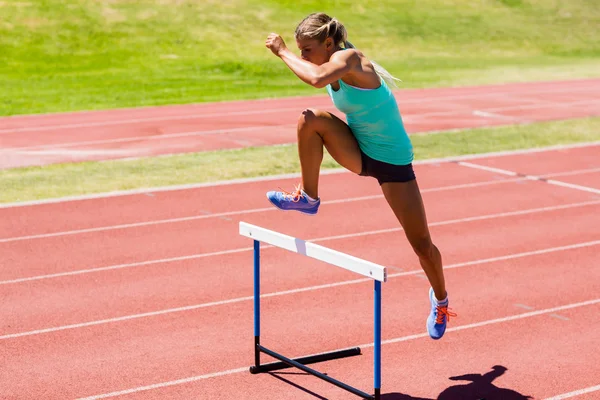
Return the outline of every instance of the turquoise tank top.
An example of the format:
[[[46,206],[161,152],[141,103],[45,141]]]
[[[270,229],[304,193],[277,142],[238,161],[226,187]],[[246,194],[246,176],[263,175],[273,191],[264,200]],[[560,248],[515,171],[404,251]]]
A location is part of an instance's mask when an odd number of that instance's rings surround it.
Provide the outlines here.
[[[413,161],[414,156],[412,143],[405,129],[395,97],[385,81],[381,78],[381,86],[376,89],[362,89],[347,84],[339,79],[340,89],[335,92],[330,84],[326,86],[327,90],[336,108],[346,115],[347,123],[355,136],[362,151],[373,159],[395,165],[407,165]]]

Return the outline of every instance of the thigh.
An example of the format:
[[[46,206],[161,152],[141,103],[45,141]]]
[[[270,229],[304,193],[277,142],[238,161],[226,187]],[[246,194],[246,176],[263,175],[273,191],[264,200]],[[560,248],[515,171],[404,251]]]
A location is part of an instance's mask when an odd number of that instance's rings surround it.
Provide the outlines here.
[[[357,174],[361,173],[362,167],[361,152],[357,141],[348,125],[343,121],[334,115],[326,111],[309,109],[302,112],[302,117],[305,123],[309,123],[311,128],[315,130],[322,139],[325,147],[334,160],[347,169]]]
[[[402,226],[409,241],[413,247],[417,247],[431,240],[425,210],[419,188],[416,179],[408,182],[395,182],[383,183],[381,186],[384,196]]]

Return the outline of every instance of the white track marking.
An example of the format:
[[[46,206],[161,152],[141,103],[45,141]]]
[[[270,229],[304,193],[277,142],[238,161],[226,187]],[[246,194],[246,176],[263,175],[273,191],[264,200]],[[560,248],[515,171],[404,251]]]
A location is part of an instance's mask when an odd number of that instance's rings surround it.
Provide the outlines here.
[[[589,169],[584,169],[568,171],[564,172],[556,173],[554,173],[539,175],[543,178],[556,177],[569,176],[578,175],[582,175],[590,173],[595,173],[600,172],[600,168],[587,168]]]
[[[474,110],[472,113],[473,115],[487,118],[515,121],[521,118],[519,117],[515,117],[507,116],[495,113],[487,112],[478,110]]]
[[[184,217],[159,220],[154,220],[125,224],[121,224],[89,228],[32,235],[19,236],[15,237],[1,238],[0,243],[63,236],[112,230],[133,228],[170,223],[184,222],[203,219],[214,218],[219,218],[238,215],[243,215],[261,212],[268,212],[277,211],[276,207],[270,206],[268,207],[199,215]],[[464,184],[445,186],[435,188],[423,189],[420,193],[428,193],[486,186],[515,182],[525,180],[524,178],[515,178],[517,179],[494,180]],[[383,199],[383,194],[355,197],[334,200],[322,201],[322,205],[338,204],[379,199]]]
[[[261,131],[273,129],[286,129],[295,131],[296,125],[287,125],[278,125],[258,126],[200,131],[180,132],[180,133],[139,136],[120,138],[108,139],[89,141],[60,143],[45,145],[40,145],[12,148],[0,148],[0,152],[10,153],[33,154],[46,154],[41,150],[59,148],[60,149],[79,146],[84,146],[100,144],[127,143],[125,142],[143,141],[160,140],[194,136],[199,136],[220,134],[255,131]],[[130,149],[135,151],[136,149]]]
[[[515,172],[510,171],[498,168],[490,167],[467,162],[458,162],[459,165],[467,167],[486,171],[505,175],[512,176],[519,176],[519,174]]]
[[[223,112],[203,113],[202,110],[197,110],[198,114],[192,114],[158,117],[137,118],[83,123],[50,125],[44,126],[7,129],[0,129],[0,134],[5,134],[36,131],[45,131],[55,129],[70,129],[91,127],[120,125],[161,121],[169,121],[218,117],[228,117],[233,116],[278,113],[288,111],[297,111],[301,106],[288,107],[278,108],[270,106],[261,108],[260,110],[251,110],[228,112]],[[401,91],[397,96],[398,101],[401,106],[408,104],[419,104],[425,102],[430,103],[434,101],[455,100],[477,98],[497,97],[504,98],[513,95],[521,96],[519,93],[501,92],[475,93],[471,94],[444,96],[437,97],[433,96],[428,96],[422,99],[401,99]],[[593,93],[596,88],[584,87],[580,89],[551,89],[541,90],[526,94],[530,95],[557,93]],[[324,96],[315,97],[310,100],[317,99],[328,100]],[[535,100],[526,100],[530,102],[534,101],[537,106],[539,102]],[[563,105],[568,103],[554,103],[553,105]],[[548,105],[546,101],[540,105]]]
[[[514,315],[465,325],[455,327],[447,328],[447,332],[453,332],[485,326],[505,322],[543,315],[585,306],[600,304],[600,299],[595,299],[582,302],[569,304],[561,306]],[[429,337],[428,333],[418,335],[414,335],[407,337],[398,338],[382,341],[382,344],[388,344],[397,343],[412,339],[414,337]],[[370,343],[366,344],[360,345],[356,347],[366,348],[373,347],[375,343]]]
[[[487,171],[515,177],[519,176],[529,180],[537,181],[541,181],[552,185],[564,187],[592,193],[596,194],[600,194],[600,189],[597,189],[585,186],[573,184],[555,180],[549,179],[544,178],[539,176],[523,174],[503,169],[490,167],[472,163],[460,161],[458,164],[466,167],[483,170]]]
[[[9,208],[76,201],[122,196],[150,193],[197,189],[199,188],[251,183],[265,181],[299,178],[301,173],[293,173],[289,174],[285,174],[254,178],[247,178],[205,183],[167,186],[107,192],[96,194],[72,196],[50,199],[8,203],[0,204],[0,209],[5,208]],[[425,165],[493,157],[500,157],[563,150],[600,146],[600,141],[588,142],[563,145],[558,145],[520,150],[505,151],[482,153],[460,156],[454,156],[415,161],[412,165]],[[322,170],[320,175],[327,175],[345,173],[350,173],[345,169],[341,168]]]
[[[0,281],[0,285],[21,283],[25,282],[91,273],[126,268],[188,260],[230,254],[253,250],[249,247],[207,253],[153,260],[102,267],[72,271],[43,275]],[[442,226],[454,224],[478,221],[499,218],[567,209],[577,207],[600,204],[600,200],[578,203],[574,203],[558,206],[552,206],[518,211],[484,215],[429,223],[430,227]],[[318,242],[358,237],[403,231],[401,227],[392,228],[331,236],[306,240],[309,242]],[[263,250],[271,246],[262,246]]]
[[[178,132],[170,134],[165,134],[127,137],[78,142],[65,142],[54,144],[28,146],[13,148],[0,148],[0,153],[5,152],[27,154],[38,154],[37,150],[104,144],[134,142],[138,141],[161,140],[184,137],[207,135],[216,135],[229,133],[255,131],[278,129],[295,129],[296,125],[285,124],[281,125],[263,125],[248,127],[222,129],[186,132]],[[495,112],[528,109],[534,109],[547,106],[542,104],[510,106],[491,108],[485,112],[480,110],[472,111],[473,114],[486,117],[494,116],[499,117]],[[457,115],[461,115],[470,111],[468,110],[457,110],[453,111],[445,111],[409,114],[405,118],[406,121],[425,118]],[[588,105],[589,103],[596,104],[598,100],[586,100],[555,104],[554,107],[559,108],[568,108],[573,106]],[[509,119],[514,121],[519,120],[530,122],[532,121],[519,117],[503,116],[503,119]],[[320,107],[326,111],[336,112],[334,106]]]
[[[194,382],[201,380],[234,374],[243,372],[247,372],[249,367],[245,366],[240,368],[227,370],[193,377],[180,379],[178,380],[149,385],[132,389],[115,392],[78,399],[81,400],[93,400],[119,396],[151,390],[172,386]]]
[[[0,281],[0,285],[14,284],[19,283],[48,279],[85,274],[90,273],[136,267],[166,263],[198,259],[215,256],[219,256],[238,253],[252,250],[252,247],[220,251],[181,256],[161,259],[149,260],[141,262],[130,263],[113,265],[109,266],[71,271],[59,273],[35,276],[2,281]]]
[[[515,216],[551,211],[555,211],[561,209],[567,209],[577,207],[600,204],[600,200],[595,200],[579,203],[573,203],[557,206],[551,206],[532,209],[523,210],[478,216],[435,222],[428,224],[429,227],[449,225],[460,223],[471,222],[491,219]],[[312,241],[329,240],[349,238],[359,236],[385,233],[398,232],[404,230],[400,227],[386,229],[373,231],[363,232],[359,234],[346,234],[311,240]]]
[[[254,110],[202,114],[158,117],[140,118],[119,120],[98,122],[52,125],[47,126],[9,129],[0,130],[0,134],[6,134],[28,132],[36,132],[61,129],[59,130],[82,128],[133,124],[140,123],[163,121],[171,121],[208,118],[213,117],[232,117],[244,115],[269,114],[290,111],[298,111],[300,107],[289,107],[287,108],[281,108],[277,109],[269,108]]]
[[[118,322],[179,312],[187,311],[247,301],[251,301],[253,296],[243,297],[188,306],[130,315],[87,322],[23,332],[4,335],[0,336],[0,340],[5,340],[48,333],[81,328]],[[470,266],[520,258],[588,247],[596,246],[600,244],[600,240],[592,241],[520,253],[511,254],[503,256],[495,257],[448,265],[444,267],[445,270],[461,268]],[[364,278],[347,281],[344,281],[321,285],[288,290],[261,295],[261,298],[275,297],[292,294],[348,285],[368,282],[372,282],[372,278]],[[422,273],[422,269],[397,273],[388,275],[388,280],[392,278],[415,275]]]
[[[273,175],[260,177],[244,178],[212,182],[186,184],[167,186],[115,191],[94,194],[69,196],[49,199],[28,201],[0,204],[0,209],[27,206],[33,206],[66,202],[99,199],[115,197],[153,193],[169,192],[174,191],[191,190],[209,187],[225,186],[278,180],[291,179],[300,177],[300,173],[289,173],[285,174]],[[321,171],[319,175],[331,175],[345,172],[347,170],[340,168],[335,169],[329,169]]]
[[[566,393],[548,398],[544,400],[561,400],[574,397],[583,395],[589,393],[600,391],[600,385],[596,385],[598,386],[594,386]]]
[[[248,366],[234,369],[169,381],[117,391],[81,398],[78,400],[96,400],[136,393],[189,383],[211,378],[235,374],[248,371]],[[453,332],[477,328],[519,320],[538,316],[559,311],[595,305],[600,304],[600,299],[568,304],[561,306],[531,312],[512,315],[500,318],[486,320],[475,323],[458,326],[446,329],[449,332]],[[385,340],[380,343],[386,345],[420,339],[429,337],[427,333],[421,333]],[[586,391],[579,391],[578,394],[588,393],[596,390],[600,390],[600,386],[584,389]],[[367,343],[356,347],[367,348],[373,347],[374,343]],[[556,397],[548,400],[557,400],[566,398],[568,397]]]
[[[161,220],[155,220],[132,223],[89,228],[54,232],[50,233],[3,238],[0,238],[0,243],[24,240],[28,240],[53,237],[79,234],[112,230],[115,229],[123,229],[155,225],[167,223],[173,223],[212,218],[220,218],[229,216],[249,214],[259,212],[268,212],[276,210],[274,207],[261,208],[199,215]],[[420,190],[422,194],[449,190],[462,189],[518,182],[528,179],[524,177],[502,180],[494,180],[447,186]],[[337,204],[349,202],[371,200],[383,198],[383,195],[366,196],[326,201],[321,202],[325,205],[330,204]],[[566,176],[600,172],[600,168],[577,170],[560,173],[543,175],[543,177],[556,176]],[[145,194],[153,196],[150,192]]]

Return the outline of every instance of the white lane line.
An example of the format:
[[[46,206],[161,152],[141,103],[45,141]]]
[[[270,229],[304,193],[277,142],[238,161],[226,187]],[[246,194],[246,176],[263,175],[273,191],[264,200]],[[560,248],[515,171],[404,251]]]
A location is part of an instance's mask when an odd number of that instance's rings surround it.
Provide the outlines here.
[[[565,187],[582,191],[584,191],[596,194],[600,194],[600,189],[597,189],[581,185],[578,185],[564,182],[555,180],[540,178],[541,177],[536,177],[534,178],[538,178],[534,180],[537,180],[545,182],[553,185]],[[530,178],[529,176],[526,177]]]
[[[587,168],[589,169],[584,169],[568,171],[557,173],[552,173],[540,175],[540,177],[545,178],[555,177],[570,176],[577,175],[581,175],[600,172],[600,168]]]
[[[239,368],[175,380],[137,387],[119,391],[95,395],[78,399],[81,400],[96,400],[136,393],[189,383],[211,378],[235,374],[248,371],[248,366]],[[446,332],[455,332],[514,321],[538,316],[559,311],[584,307],[600,304],[600,298],[587,301],[568,304],[560,306],[527,313],[517,314],[499,318],[482,321],[475,323],[448,328]],[[385,340],[380,343],[386,345],[420,339],[429,337],[427,333],[421,333]],[[594,387],[571,393],[582,394],[600,390],[600,386]],[[356,347],[367,348],[373,347],[374,343],[367,343]],[[572,396],[566,397],[556,397],[546,400],[557,400],[567,398]]]
[[[4,238],[0,238],[0,243],[5,243],[17,241],[37,239],[79,234],[140,227],[170,223],[184,222],[203,219],[214,218],[221,218],[229,216],[250,214],[255,213],[276,211],[276,208],[269,206],[270,207],[232,211],[219,213],[196,215],[185,217],[146,221],[126,224],[122,224],[80,229],[47,233],[43,234],[27,235]],[[486,186],[515,182],[525,180],[525,178],[519,178],[515,179],[495,180],[438,187],[434,188],[424,189],[420,193],[428,193]],[[322,205],[338,204],[379,199],[383,199],[383,194],[369,196],[353,197],[335,200],[323,201]]]
[[[459,165],[467,167],[486,171],[501,174],[515,177],[520,175],[519,173],[498,168],[481,165],[468,162],[461,162],[463,161],[456,163]]]
[[[204,253],[168,258],[151,260],[140,262],[113,265],[109,266],[71,271],[66,272],[35,276],[23,278],[19,278],[10,280],[0,281],[0,285],[14,284],[49,279],[93,273],[105,271],[159,264],[198,259],[209,257],[233,254],[253,250],[252,247]]]
[[[468,162],[460,161],[458,164],[466,167],[483,170],[510,176],[517,177],[522,177],[529,180],[538,181],[544,182],[552,185],[564,187],[592,193],[596,194],[600,194],[600,189],[597,189],[585,186],[568,183],[551,179],[544,178],[539,176],[523,174],[507,170],[485,166]]]
[[[495,113],[487,112],[479,110],[475,110],[471,113],[476,116],[480,116],[486,118],[499,119],[501,120],[516,121],[520,119],[520,117],[515,117],[507,116]]]
[[[95,194],[69,196],[50,199],[17,202],[0,204],[0,209],[51,204],[76,201],[99,199],[149,193],[166,192],[186,190],[191,190],[208,187],[223,186],[252,183],[257,182],[299,178],[301,173],[292,173],[288,174],[274,175],[262,177],[246,178],[204,183],[164,186],[107,192]],[[551,146],[516,150],[482,153],[459,156],[454,156],[414,161],[413,165],[426,165],[477,159],[486,158],[531,154],[561,150],[575,149],[600,146],[600,141],[587,142],[563,145],[555,145]],[[328,175],[350,173],[346,169],[340,168],[328,169],[321,171],[321,175]]]
[[[187,311],[210,307],[247,301],[251,301],[254,297],[248,296],[238,298],[162,310],[86,322],[10,334],[0,336],[0,340],[11,339],[48,333],[112,323],[179,312]],[[581,243],[513,254],[502,256],[476,260],[448,265],[444,267],[445,270],[509,260],[532,256],[571,250],[595,246],[600,244],[600,240],[585,242]],[[270,293],[261,295],[261,298],[267,298],[318,290],[322,289],[349,285],[368,282],[372,282],[372,278],[363,278],[348,281],[344,281],[321,285]],[[388,275],[388,278],[400,277],[421,274],[422,269],[392,274]]]
[[[284,124],[280,125],[261,125],[249,127],[217,129],[218,130],[204,130],[188,132],[177,132],[170,134],[165,134],[142,136],[125,137],[110,139],[104,139],[92,141],[72,142],[63,142],[54,144],[0,148],[0,153],[5,152],[27,154],[37,154],[39,150],[93,145],[155,140],[164,140],[183,137],[211,135],[218,135],[230,133],[271,130],[281,130],[290,129],[295,130],[297,124]],[[545,104],[537,104],[498,107],[488,109],[487,111],[477,110],[471,112],[472,114],[485,117],[492,117],[515,121],[520,120],[529,122],[533,121],[519,117],[501,116],[498,112],[549,107]],[[447,116],[462,115],[471,111],[467,109],[461,110],[431,112],[410,114],[405,117],[405,121],[411,121],[426,118]],[[568,108],[574,106],[588,105],[598,103],[598,100],[583,100],[565,103],[558,103],[552,106],[558,108]],[[334,113],[336,110],[333,106],[320,107],[320,108]],[[418,132],[422,134],[427,132]]]
[[[546,314],[549,314],[571,309],[593,305],[600,304],[600,298],[587,301],[569,304],[546,309],[528,312],[500,318],[454,327],[447,328],[447,332],[453,332],[475,328],[505,322],[528,318]],[[429,337],[428,333],[410,336],[382,341],[382,344],[388,344],[397,343],[409,340],[415,337]],[[370,343],[366,344],[360,345],[356,347],[366,348],[373,347],[374,343]]]
[[[132,389],[92,396],[84,398],[80,398],[79,400],[94,400],[120,396],[135,393],[172,386],[189,383],[201,380],[234,374],[249,371],[249,366],[233,369],[187,378],[166,382],[144,386]]]
[[[277,108],[271,106],[262,108],[258,110],[246,110],[230,112],[219,112],[207,113],[197,109],[197,114],[191,114],[170,116],[138,118],[83,123],[50,125],[44,126],[0,129],[0,134],[6,134],[23,132],[44,131],[55,129],[70,129],[103,126],[109,126],[162,121],[168,121],[236,116],[286,112],[287,111],[298,111],[302,106],[296,105],[292,107]],[[405,99],[401,98],[402,93],[398,93],[396,96],[401,106],[408,104],[419,104],[425,102],[429,103],[437,101],[454,100],[477,98],[483,98],[499,96],[501,98],[512,95],[520,95],[519,93],[509,92],[489,92],[487,93],[478,93],[435,97],[435,95],[417,99]],[[557,93],[568,93],[570,94],[594,92],[595,87],[583,87],[579,89],[574,88],[570,89],[548,89],[527,93],[529,95]],[[534,100],[527,99],[528,103],[534,101],[534,105],[538,104],[548,106],[547,102],[538,102]],[[326,102],[328,98],[313,96],[311,100],[320,99]],[[567,104],[565,103],[552,103],[558,105]]]
[[[186,217],[157,220],[126,224],[115,225],[58,232],[43,234],[29,235],[16,237],[12,237],[0,239],[0,243],[5,243],[28,240],[74,235],[97,232],[116,230],[173,223],[177,223],[191,221],[206,219],[219,218],[228,216],[252,214],[252,213],[269,212],[276,209],[273,207],[259,208],[246,210],[218,213],[197,215]],[[346,201],[353,201],[353,199],[349,199]]]
[[[216,113],[210,114],[211,113],[192,115],[188,115],[161,117],[140,118],[119,120],[98,122],[67,124],[56,125],[37,127],[30,127],[0,130],[0,134],[6,134],[28,132],[35,132],[61,129],[62,130],[68,129],[85,128],[120,125],[124,125],[140,123],[164,121],[166,122],[171,121],[195,119],[201,119],[215,117],[232,117],[244,115],[268,114],[292,111],[301,111],[301,107],[295,107],[281,108],[277,109],[269,108],[254,110]]]
[[[253,250],[252,247],[220,251],[183,256],[132,263],[114,265],[110,266],[71,271],[59,273],[34,276],[0,281],[0,285],[14,284],[33,281],[63,277],[112,270],[179,261],[183,261],[208,257],[213,256],[218,256]],[[507,217],[552,211],[581,207],[600,204],[600,200],[577,203],[573,203],[557,206],[553,206],[501,213],[476,216],[430,223],[429,226],[433,227]],[[403,231],[401,227],[377,230],[346,234],[323,237],[307,240],[309,242],[319,242],[343,239]],[[272,246],[262,246],[263,250]]]
[[[534,103],[536,104],[495,107],[484,110],[479,110],[478,113],[486,113],[489,115],[499,115],[498,112],[517,110],[532,110],[540,108],[548,108],[549,104]],[[432,117],[450,116],[467,114],[474,111],[467,109],[462,110],[433,112],[418,114],[411,114],[404,119],[411,120]],[[551,107],[562,109],[563,108],[569,108],[575,106],[595,105],[600,104],[600,100],[594,99],[587,99],[585,100],[580,100],[569,102],[553,104]],[[522,121],[534,121],[523,118]],[[597,114],[589,114],[589,116],[594,116]],[[522,118],[520,117],[512,117],[515,119]],[[504,116],[507,118],[512,118],[508,116]],[[545,121],[536,121],[540,123]]]
[[[138,141],[145,141],[170,139],[193,136],[206,136],[210,135],[242,132],[261,131],[277,129],[286,130],[293,130],[295,133],[296,125],[284,124],[286,125],[277,125],[257,126],[238,128],[233,128],[212,130],[184,132],[169,134],[164,134],[108,139],[89,141],[73,142],[69,142],[53,144],[29,146],[13,148],[0,148],[0,153],[41,154],[46,154],[42,150],[59,148],[60,149],[81,146],[86,146],[100,144],[107,144],[122,143]],[[134,151],[137,149],[131,149]]]
[[[561,400],[570,398],[598,391],[600,391],[600,385],[596,385],[596,386],[589,387],[587,388],[581,389],[567,393],[562,394],[547,398],[544,400]]]

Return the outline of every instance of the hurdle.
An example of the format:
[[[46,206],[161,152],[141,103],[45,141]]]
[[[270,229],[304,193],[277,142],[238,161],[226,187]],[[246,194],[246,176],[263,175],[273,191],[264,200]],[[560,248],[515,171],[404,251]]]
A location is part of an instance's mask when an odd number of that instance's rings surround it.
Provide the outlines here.
[[[244,222],[239,222],[239,234],[254,240],[253,273],[254,284],[253,291],[254,321],[254,365],[250,367],[250,373],[255,374],[294,367],[319,378],[362,398],[380,400],[381,382],[381,283],[387,281],[387,271],[385,267],[347,254],[290,236]],[[361,354],[361,349],[357,347],[292,359],[282,355],[261,345],[260,340],[260,246],[261,242],[331,264],[373,279],[374,285],[374,394],[371,395],[306,366],[308,364],[353,356]],[[264,353],[280,361],[260,365],[260,353]]]

